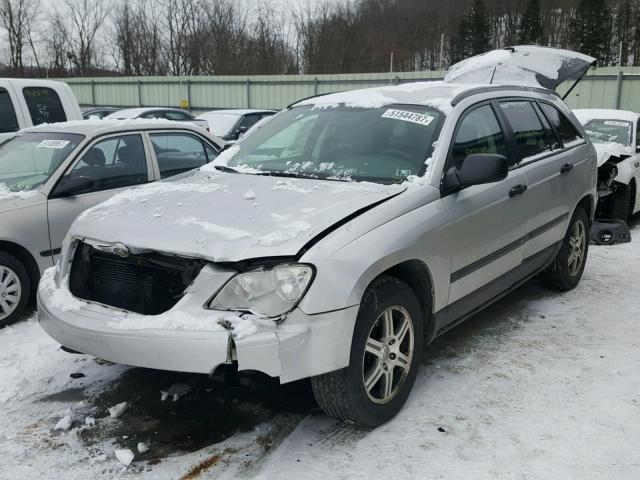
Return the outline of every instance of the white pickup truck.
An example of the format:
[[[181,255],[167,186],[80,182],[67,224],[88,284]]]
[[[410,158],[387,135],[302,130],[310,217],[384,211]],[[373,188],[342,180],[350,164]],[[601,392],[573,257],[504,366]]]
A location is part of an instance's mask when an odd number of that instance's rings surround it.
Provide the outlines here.
[[[76,98],[69,86],[65,83],[56,81],[33,79],[16,79],[0,78],[0,143],[6,139],[12,137],[14,133],[21,129],[45,123],[65,122],[71,120],[82,120],[82,114]]]

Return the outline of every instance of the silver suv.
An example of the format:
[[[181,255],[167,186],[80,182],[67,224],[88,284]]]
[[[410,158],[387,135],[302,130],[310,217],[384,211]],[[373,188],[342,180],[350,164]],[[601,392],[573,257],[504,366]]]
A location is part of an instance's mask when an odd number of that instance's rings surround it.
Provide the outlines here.
[[[46,272],[38,290],[40,326],[68,349],[129,365],[208,374],[226,366],[262,372],[284,383],[310,377],[315,397],[325,412],[343,421],[369,427],[383,423],[399,411],[414,384],[424,345],[535,275],[553,289],[564,291],[575,287],[583,274],[588,247],[588,234],[596,199],[596,153],[569,109],[554,92],[543,88],[433,82],[378,88],[317,97],[294,104],[244,140],[222,153],[215,163],[178,179],[136,189],[92,209],[72,226],[57,267]]]

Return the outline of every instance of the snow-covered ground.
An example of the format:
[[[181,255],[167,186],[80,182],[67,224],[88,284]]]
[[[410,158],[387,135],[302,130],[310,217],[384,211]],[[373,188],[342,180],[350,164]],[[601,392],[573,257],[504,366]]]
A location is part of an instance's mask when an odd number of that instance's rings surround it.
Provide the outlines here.
[[[360,432],[338,424],[316,411],[305,383],[280,388],[260,379],[249,386],[227,386],[198,377],[117,366],[61,351],[32,318],[0,332],[0,479],[177,478],[370,478],[493,479],[635,479],[640,477],[640,228],[634,228],[635,242],[608,247],[591,247],[584,278],[576,290],[560,295],[544,290],[532,282],[444,336],[429,347],[417,383],[407,405],[397,418],[372,432]],[[123,465],[130,457],[127,448],[136,455],[128,469]],[[113,411],[118,418],[111,418],[108,409],[127,401]],[[53,430],[58,425],[69,430]]]

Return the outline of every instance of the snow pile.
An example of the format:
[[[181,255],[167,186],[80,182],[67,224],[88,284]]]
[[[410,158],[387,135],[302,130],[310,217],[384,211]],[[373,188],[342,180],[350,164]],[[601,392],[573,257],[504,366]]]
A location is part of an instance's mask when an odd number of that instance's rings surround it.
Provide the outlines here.
[[[43,274],[40,281],[44,288],[52,293],[49,299],[49,305],[54,308],[63,311],[70,311],[77,310],[83,307],[86,303],[74,297],[65,285],[63,281],[61,287],[56,287],[55,278],[58,273],[58,266],[47,268]]]
[[[115,449],[114,453],[118,461],[127,467],[131,465],[135,456],[133,452],[129,449]]]
[[[54,428],[54,430],[64,430],[62,431],[70,430],[72,425],[72,419],[71,415],[66,415],[58,421]]]
[[[213,223],[201,220],[191,217],[179,219],[178,218],[177,223],[182,226],[189,225],[194,225],[209,233],[213,234],[227,240],[236,240],[251,236],[250,232],[236,228],[220,226]]]
[[[109,408],[108,411],[110,418],[115,419],[119,418],[121,416],[125,413],[128,408],[128,403],[126,402],[122,402],[118,404],[117,404],[112,407]]]
[[[33,197],[39,193],[35,190],[23,191],[11,191],[4,183],[0,183],[0,201],[8,199],[14,200],[15,199],[25,199]]]

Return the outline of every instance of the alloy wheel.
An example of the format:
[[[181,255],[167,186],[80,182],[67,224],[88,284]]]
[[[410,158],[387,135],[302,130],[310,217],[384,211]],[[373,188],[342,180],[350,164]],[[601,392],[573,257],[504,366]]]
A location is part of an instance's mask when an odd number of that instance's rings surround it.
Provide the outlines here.
[[[569,241],[569,253],[567,261],[569,273],[573,276],[577,275],[581,268],[585,257],[586,241],[586,230],[583,222],[578,221],[574,224]]]
[[[371,401],[378,404],[385,404],[389,402],[399,393],[411,367],[414,350],[415,338],[413,324],[411,317],[407,310],[400,306],[391,306],[382,312],[373,325],[367,338],[363,361],[363,380],[366,393]]]
[[[9,317],[17,308],[21,299],[22,287],[19,277],[13,270],[5,266],[0,265],[0,321]]]

